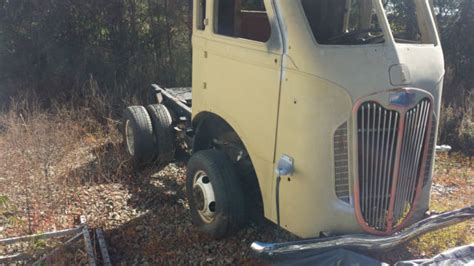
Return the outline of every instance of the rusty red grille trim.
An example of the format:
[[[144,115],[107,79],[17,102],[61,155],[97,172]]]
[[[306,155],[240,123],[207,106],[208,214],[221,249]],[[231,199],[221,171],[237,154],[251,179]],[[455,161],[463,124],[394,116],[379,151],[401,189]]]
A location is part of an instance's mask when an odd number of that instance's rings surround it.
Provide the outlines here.
[[[433,102],[431,97],[424,97],[410,108],[385,108],[382,104],[375,101],[364,101],[355,106],[357,137],[356,144],[358,156],[356,176],[354,184],[354,204],[357,220],[366,232],[378,235],[387,235],[399,230],[404,227],[414,211],[420,194],[426,169],[426,162],[428,155],[433,119]],[[390,148],[396,146],[394,151]]]

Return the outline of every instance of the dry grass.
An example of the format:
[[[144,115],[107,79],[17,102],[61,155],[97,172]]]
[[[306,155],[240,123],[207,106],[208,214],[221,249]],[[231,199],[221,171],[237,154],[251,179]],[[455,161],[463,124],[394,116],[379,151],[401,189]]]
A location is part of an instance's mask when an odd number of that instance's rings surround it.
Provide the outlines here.
[[[59,229],[72,226],[79,213],[71,213],[70,209],[76,200],[69,190],[80,184],[89,185],[104,182],[112,182],[119,178],[123,178],[130,170],[120,144],[121,138],[117,128],[117,123],[109,117],[104,117],[105,123],[99,123],[88,108],[76,109],[69,107],[55,107],[49,112],[41,111],[38,105],[32,105],[24,103],[13,103],[9,111],[0,115],[0,177],[0,195],[7,199],[11,216],[17,217],[15,226],[5,226],[0,235],[10,235],[27,234]]]
[[[437,159],[436,170],[436,176],[434,177],[431,204],[431,211],[436,212],[442,212],[474,205],[474,176],[473,159],[457,154],[449,156],[441,154]],[[474,243],[474,221],[471,220],[466,222],[441,230],[427,234],[410,242],[407,246],[411,253],[417,256],[430,257],[452,248]]]
[[[0,238],[59,230],[73,227],[78,224],[79,218],[90,203],[86,201],[88,195],[80,195],[84,188],[103,183],[117,182],[120,178],[126,178],[131,171],[124,153],[121,148],[121,136],[117,128],[117,122],[104,112],[108,107],[90,108],[86,106],[79,108],[73,106],[55,105],[47,111],[42,110],[37,101],[12,102],[8,111],[0,114]],[[55,239],[45,241],[34,241],[0,247],[0,254],[11,254],[17,252],[31,254],[32,261],[61,243]],[[95,101],[102,101],[100,97],[95,97]],[[96,106],[101,106],[96,102]]]
[[[127,188],[123,186],[133,175],[121,146],[121,136],[117,129],[117,123],[112,117],[110,106],[105,106],[105,98],[96,94],[87,98],[89,104],[80,108],[56,105],[47,112],[41,110],[38,105],[15,102],[7,113],[0,114],[0,237],[19,235],[70,228],[91,203],[88,199],[91,193],[100,194],[103,189],[103,184],[109,184],[109,190],[125,191],[140,190],[140,187]],[[474,176],[473,161],[457,154],[456,156],[442,156],[437,158],[437,176],[434,180],[432,207],[433,211],[445,211],[472,205],[474,192]],[[394,260],[418,257],[428,257],[453,247],[474,242],[474,222],[468,222],[426,235],[410,242],[402,248],[405,255],[394,255]],[[104,209],[104,214],[90,220],[97,225],[103,225],[107,219],[116,219]],[[31,243],[34,248],[44,248],[49,245],[42,243]]]
[[[440,142],[450,144],[456,150],[462,152],[469,157],[474,157],[474,90],[465,97],[465,103],[460,106],[442,106],[440,118],[440,132],[439,136]]]

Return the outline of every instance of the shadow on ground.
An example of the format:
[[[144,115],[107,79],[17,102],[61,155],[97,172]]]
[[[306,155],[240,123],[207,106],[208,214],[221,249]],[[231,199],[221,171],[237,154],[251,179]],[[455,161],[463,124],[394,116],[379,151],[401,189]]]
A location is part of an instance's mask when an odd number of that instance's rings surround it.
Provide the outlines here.
[[[164,169],[154,166],[142,171],[132,170],[119,154],[124,154],[120,147],[109,143],[92,150],[95,158],[82,167],[74,170],[73,176],[81,176],[81,185],[119,185],[127,196],[126,205],[120,208],[133,209],[137,213],[132,217],[123,219],[115,226],[107,226],[106,231],[106,236],[113,264],[171,264],[175,265],[188,264],[243,264],[250,265],[263,263],[251,255],[250,246],[253,241],[276,242],[295,240],[295,237],[268,222],[259,225],[251,224],[239,232],[236,236],[220,240],[211,239],[199,232],[192,225],[186,198],[185,183],[185,167],[172,164]],[[390,263],[402,260],[413,259],[410,253],[404,245],[388,252],[370,252],[365,255]],[[110,211],[121,211],[116,208]]]
[[[121,147],[109,143],[96,148],[91,152],[95,157],[82,166],[73,170],[68,176],[80,177],[80,181],[73,184],[78,189],[91,186],[104,187],[119,187],[123,196],[127,198],[125,205],[115,204],[113,209],[101,208],[101,210],[120,213],[120,209],[132,209],[136,214],[131,217],[122,216],[121,221],[113,226],[105,226],[105,232],[112,260],[116,264],[171,264],[175,265],[208,263],[215,264],[261,264],[262,262],[255,259],[250,252],[250,246],[253,241],[289,240],[292,236],[278,229],[272,224],[267,222],[261,225],[250,224],[235,236],[220,240],[214,240],[199,232],[192,225],[191,219],[186,198],[185,183],[185,167],[172,164],[163,169],[156,166],[149,167],[141,171],[132,170],[119,154],[124,152]],[[106,195],[101,195],[104,203],[110,199]],[[106,221],[97,221],[93,224],[107,224]],[[104,188],[98,193],[118,193],[108,192]],[[102,219],[111,216],[103,214]],[[101,205],[100,201],[91,204]]]

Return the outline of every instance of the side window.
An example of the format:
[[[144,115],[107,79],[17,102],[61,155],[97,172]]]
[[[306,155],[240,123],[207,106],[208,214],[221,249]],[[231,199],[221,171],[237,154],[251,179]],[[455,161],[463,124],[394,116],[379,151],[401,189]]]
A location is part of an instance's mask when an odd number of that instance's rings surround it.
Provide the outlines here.
[[[379,43],[384,43],[384,38],[377,14],[371,0],[302,0],[302,5],[309,24],[317,43],[325,45],[359,45]]]
[[[266,42],[270,38],[271,30],[269,19],[265,8],[263,0],[217,0],[217,10],[216,14],[217,16],[216,33],[221,35],[252,40],[262,42]]]
[[[206,0],[197,0],[198,7],[197,8],[197,29],[200,30],[205,30],[206,24]]]
[[[386,0],[383,2],[385,10],[394,38],[397,43],[407,43],[428,44],[432,44],[433,42],[428,29],[426,14],[423,12],[421,3],[414,0]]]

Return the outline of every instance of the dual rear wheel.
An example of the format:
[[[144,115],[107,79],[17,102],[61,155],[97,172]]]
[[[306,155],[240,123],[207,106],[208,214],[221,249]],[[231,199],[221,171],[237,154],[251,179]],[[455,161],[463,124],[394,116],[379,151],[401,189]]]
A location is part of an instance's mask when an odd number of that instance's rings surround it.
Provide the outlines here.
[[[136,166],[144,166],[153,163],[166,164],[173,160],[175,149],[174,142],[174,134],[172,126],[172,119],[171,115],[165,106],[160,104],[156,104],[145,107],[141,106],[131,106],[125,109],[123,116],[123,133],[125,149],[127,153]]]

